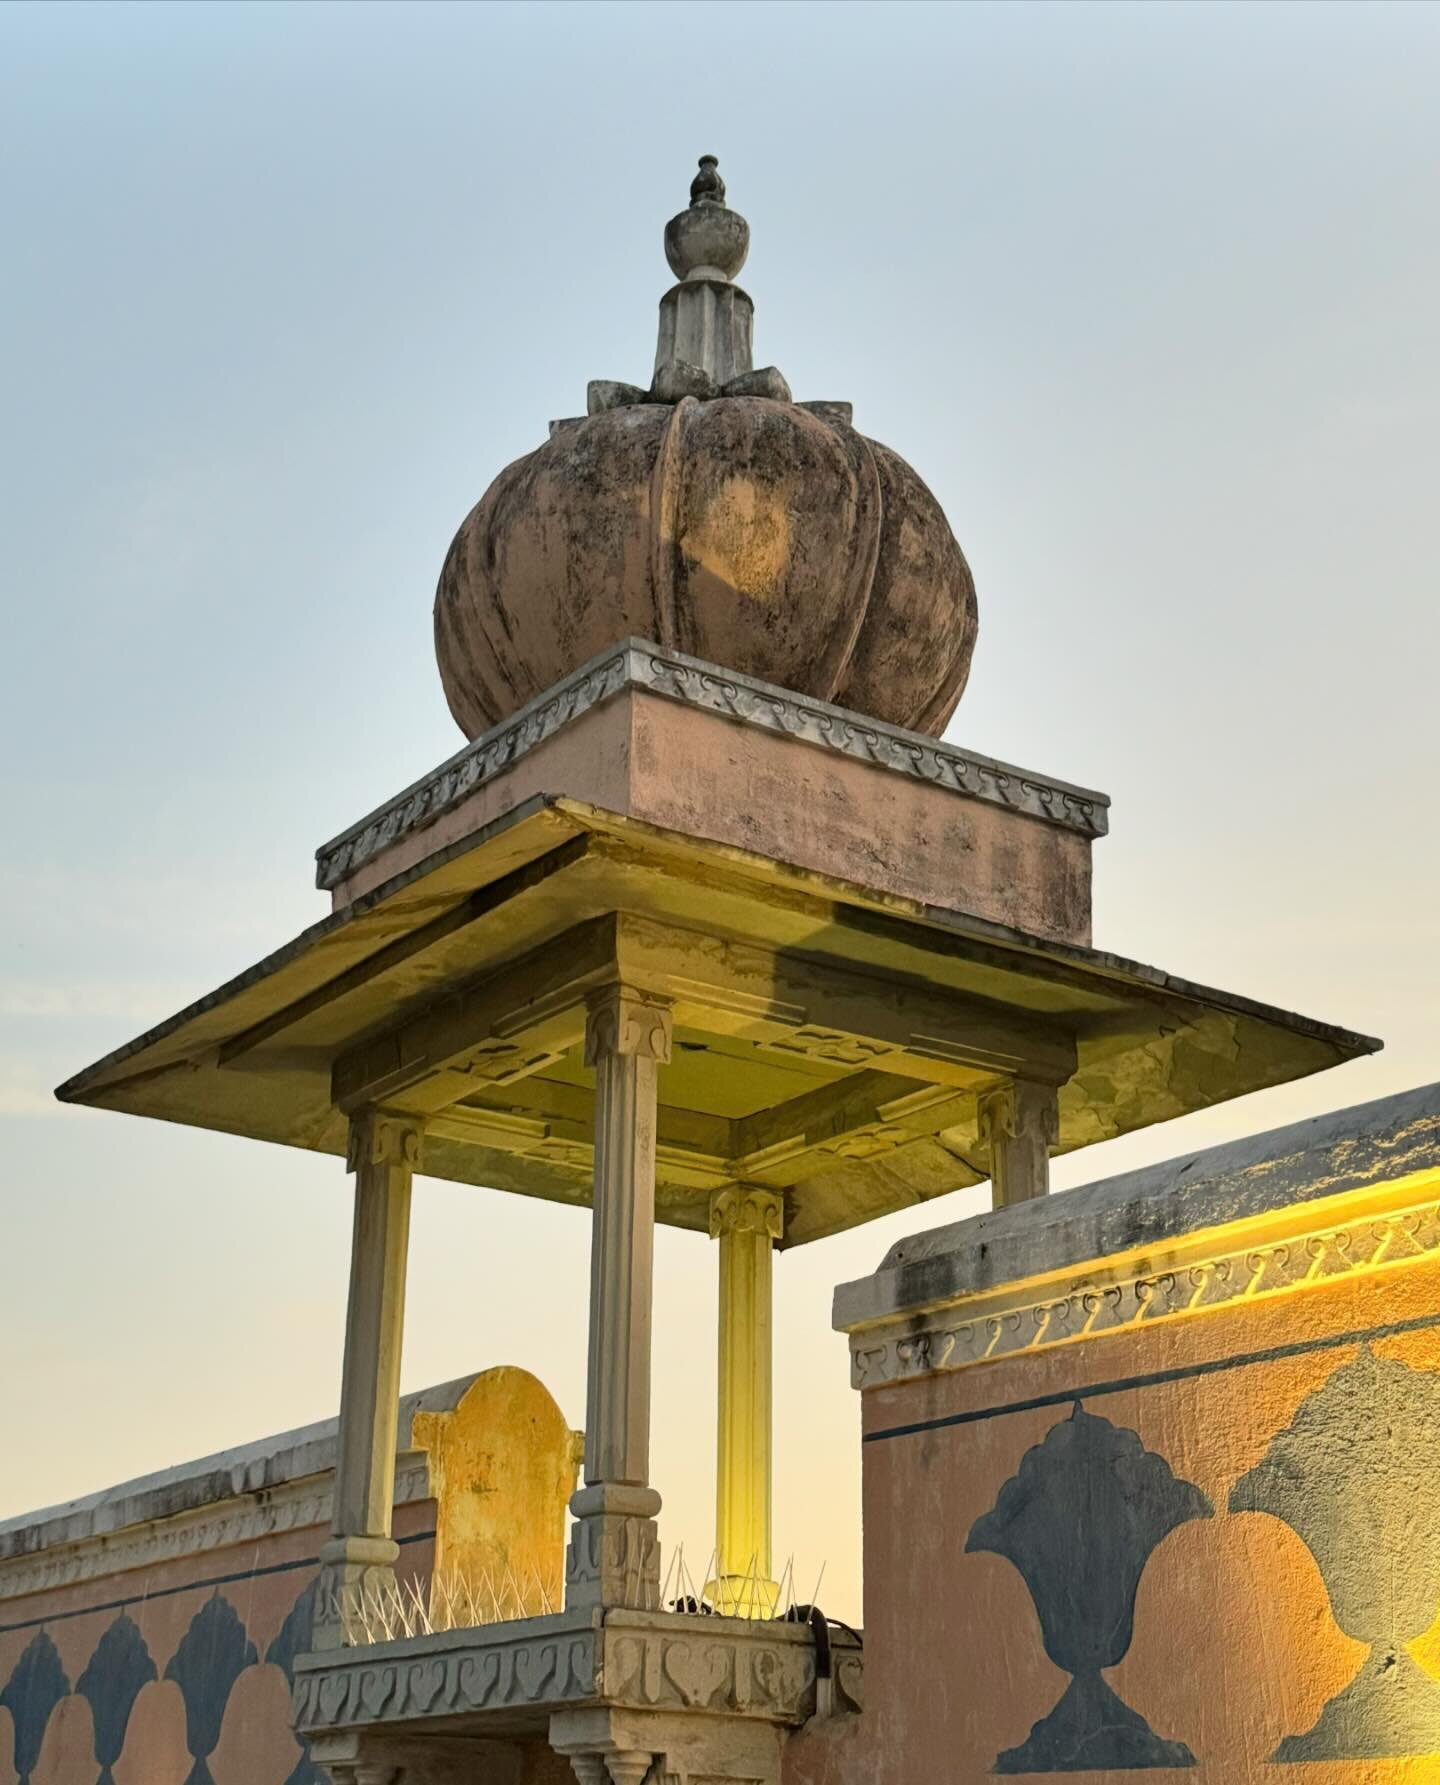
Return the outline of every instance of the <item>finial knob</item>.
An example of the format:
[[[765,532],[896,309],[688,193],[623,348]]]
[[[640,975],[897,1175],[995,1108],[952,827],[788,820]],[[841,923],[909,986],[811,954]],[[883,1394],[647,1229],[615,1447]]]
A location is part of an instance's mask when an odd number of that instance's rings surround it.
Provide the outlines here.
[[[699,159],[699,172],[691,183],[690,196],[692,206],[705,202],[715,202],[723,205],[726,192],[725,184],[718,172],[718,158],[712,155],[702,155]]]
[[[718,159],[711,154],[699,158],[699,172],[691,183],[691,206],[671,219],[665,230],[665,250],[668,263],[678,279],[720,281],[733,279],[745,262],[749,244],[749,226],[743,217],[725,206],[726,185],[718,172]]]

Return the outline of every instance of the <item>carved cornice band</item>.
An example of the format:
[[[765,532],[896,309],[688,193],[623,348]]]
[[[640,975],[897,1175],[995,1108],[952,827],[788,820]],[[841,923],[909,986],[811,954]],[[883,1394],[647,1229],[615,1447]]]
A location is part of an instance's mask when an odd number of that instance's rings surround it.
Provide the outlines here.
[[[0,1603],[23,1597],[264,1539],[281,1533],[329,1525],[333,1503],[333,1473],[327,1470],[323,1475],[245,1495],[202,1510],[147,1522],[0,1562]],[[422,1453],[396,1469],[395,1503],[400,1506],[431,1496],[428,1459]]]
[[[1106,834],[1108,799],[1103,794],[1044,778],[990,759],[642,641],[632,639],[586,664],[499,725],[482,734],[440,768],[317,850],[317,886],[330,891],[399,839],[423,828],[569,723],[629,686],[788,736],[903,775],[929,782],[1090,837]]]
[[[852,1382],[857,1389],[962,1368],[1009,1355],[1092,1338],[1320,1282],[1440,1254],[1440,1200],[1269,1242],[1187,1259],[1173,1268],[1078,1284],[1064,1294],[1000,1304],[990,1295],[987,1308],[966,1314],[982,1298],[972,1297],[925,1314],[901,1314],[851,1332]]]

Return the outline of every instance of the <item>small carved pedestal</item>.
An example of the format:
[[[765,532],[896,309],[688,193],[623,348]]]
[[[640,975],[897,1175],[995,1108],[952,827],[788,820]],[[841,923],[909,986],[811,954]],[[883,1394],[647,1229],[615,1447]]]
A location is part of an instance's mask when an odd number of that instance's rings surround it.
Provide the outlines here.
[[[858,1645],[837,1637],[831,1656],[832,1682],[818,1680],[816,1650],[809,1626],[625,1609],[604,1612],[573,1609],[551,1616],[304,1656],[297,1661],[293,1720],[311,1744],[312,1759],[341,1785],[523,1785],[540,1750],[566,1755],[581,1785],[779,1785],[785,1733],[809,1720],[822,1702],[837,1715],[861,1708],[861,1663]]]

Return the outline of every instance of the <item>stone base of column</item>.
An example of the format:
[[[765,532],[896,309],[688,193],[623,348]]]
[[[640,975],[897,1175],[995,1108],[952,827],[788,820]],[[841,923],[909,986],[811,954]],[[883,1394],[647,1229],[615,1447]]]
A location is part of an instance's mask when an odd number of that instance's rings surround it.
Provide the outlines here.
[[[655,1516],[662,1506],[659,1494],[651,1488],[616,1484],[596,1484],[582,1488],[571,1498],[570,1509],[576,1519],[566,1556],[566,1609],[622,1607],[645,1610],[658,1608],[660,1588],[660,1549]]]
[[[316,1651],[342,1647],[365,1638],[360,1634],[366,1602],[377,1605],[396,1590],[394,1567],[400,1547],[390,1538],[349,1536],[332,1538],[320,1549],[320,1571],[311,1646]]]

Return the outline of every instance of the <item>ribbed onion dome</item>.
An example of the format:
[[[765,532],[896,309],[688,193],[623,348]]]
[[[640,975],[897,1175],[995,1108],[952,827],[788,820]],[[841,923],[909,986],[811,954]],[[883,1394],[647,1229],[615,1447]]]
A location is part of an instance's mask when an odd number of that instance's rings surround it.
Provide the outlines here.
[[[648,389],[600,380],[589,385],[588,416],[552,425],[549,441],[502,471],[460,527],[442,569],[435,602],[436,653],[449,706],[466,735],[477,736],[591,657],[627,636],[637,636],[890,722],[938,736],[950,718],[966,683],[977,627],[974,581],[940,505],[900,455],[852,429],[848,403],[796,403],[776,368],[751,369],[752,301],[733,281],[748,253],[749,225],[728,207],[714,157],[704,157],[689,206],[667,225],[664,248],[679,282],[662,298],[655,374]]]

